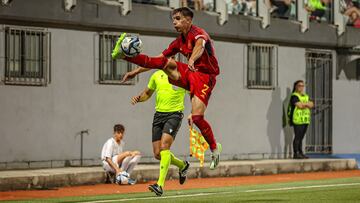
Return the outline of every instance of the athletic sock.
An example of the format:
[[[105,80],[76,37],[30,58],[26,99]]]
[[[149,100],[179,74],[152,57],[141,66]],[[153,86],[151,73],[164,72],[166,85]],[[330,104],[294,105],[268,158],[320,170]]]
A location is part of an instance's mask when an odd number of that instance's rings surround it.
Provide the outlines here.
[[[160,167],[159,180],[158,178],[157,184],[163,188],[165,183],[165,181],[167,174],[171,161],[171,154],[170,150],[162,150],[160,153],[161,160],[160,161]]]
[[[211,127],[207,121],[205,120],[203,115],[193,115],[192,118],[193,122],[200,130],[205,139],[209,145],[212,152],[216,149],[216,141],[212,131]]]
[[[185,166],[185,165],[184,161],[181,160],[176,157],[175,156],[172,152],[170,152],[171,156],[171,164],[177,166],[181,171]]]
[[[134,57],[125,57],[124,60],[138,65],[145,68],[154,69],[163,69],[167,63],[168,61],[168,59],[167,58],[163,56],[159,57],[150,57],[146,55],[142,54],[140,54]]]

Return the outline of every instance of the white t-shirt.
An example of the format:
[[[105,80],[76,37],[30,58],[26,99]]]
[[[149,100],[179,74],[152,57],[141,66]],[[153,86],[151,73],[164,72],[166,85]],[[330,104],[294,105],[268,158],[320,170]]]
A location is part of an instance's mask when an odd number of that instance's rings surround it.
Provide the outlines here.
[[[108,157],[112,159],[114,156],[118,155],[118,154],[123,152],[123,148],[125,143],[122,140],[119,145],[114,138],[109,138],[105,143],[103,146],[101,154],[101,158],[103,162],[107,159],[105,158]]]

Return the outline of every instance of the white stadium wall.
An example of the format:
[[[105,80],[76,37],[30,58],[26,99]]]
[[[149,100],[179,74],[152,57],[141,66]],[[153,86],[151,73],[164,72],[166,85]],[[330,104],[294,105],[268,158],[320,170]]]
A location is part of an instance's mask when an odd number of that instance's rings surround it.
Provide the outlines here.
[[[359,56],[355,57],[349,57],[347,63],[339,63],[337,67],[334,67],[333,94],[333,154],[360,154],[360,110],[359,106],[360,102],[360,80],[356,78],[356,68],[358,68],[358,72],[360,72],[360,67],[356,67],[354,62],[357,62],[354,60],[360,60]]]
[[[140,75],[138,83],[134,86],[102,85],[96,83],[96,76],[98,67],[98,50],[97,33],[93,32],[58,29],[48,29],[51,33],[51,83],[46,87],[17,86],[1,85],[0,90],[1,97],[0,104],[2,111],[0,115],[1,124],[0,131],[2,140],[0,144],[0,162],[60,160],[67,160],[78,159],[80,154],[80,142],[79,131],[86,129],[90,129],[90,135],[84,137],[84,158],[97,160],[102,146],[106,139],[112,135],[112,126],[116,123],[123,123],[126,127],[126,149],[138,149],[147,157],[152,157],[151,134],[151,126],[154,109],[154,100],[134,106],[130,105],[130,98],[140,92],[147,84],[149,74]],[[292,140],[292,131],[282,127],[283,105],[294,80],[305,78],[305,48],[279,47],[278,52],[278,86],[273,90],[251,90],[246,88],[246,61],[246,44],[215,41],[215,47],[221,69],[221,74],[217,80],[217,84],[212,96],[207,113],[207,117],[219,142],[223,144],[224,159],[243,158],[282,158],[284,152],[289,152]],[[173,37],[158,37],[141,35],[144,45],[144,52],[153,55],[160,53],[171,41]],[[188,129],[185,119],[172,150],[177,154],[182,155],[188,154]],[[187,97],[186,104],[185,118],[189,113],[189,102]],[[2,48],[1,55],[3,60],[4,52]]]
[[[0,150],[0,169],[34,167],[55,167],[79,164],[80,152],[80,131],[89,129],[90,135],[84,135],[83,157],[86,165],[99,164],[99,159],[101,147],[108,137],[112,136],[112,128],[115,123],[123,123],[126,127],[126,149],[138,149],[144,154],[143,162],[152,162],[151,128],[154,109],[154,98],[148,102],[132,106],[129,99],[146,87],[150,73],[140,75],[136,85],[103,85],[97,83],[99,64],[99,53],[98,30],[117,31],[122,28],[135,33],[140,33],[144,44],[144,52],[156,56],[171,42],[175,35],[169,16],[169,10],[161,7],[139,4],[133,4],[133,10],[128,16],[121,16],[117,7],[107,5],[94,1],[78,1],[76,8],[70,13],[63,10],[61,1],[53,0],[37,0],[36,4],[26,0],[15,0],[8,6],[1,6],[0,11]],[[215,41],[216,53],[218,57],[221,70],[206,115],[213,128],[216,137],[223,145],[223,159],[290,158],[293,135],[291,128],[284,126],[283,119],[293,82],[299,79],[305,79],[306,64],[305,55],[306,48],[333,50],[334,54],[333,95],[333,154],[360,153],[360,108],[357,107],[360,102],[360,80],[354,64],[336,66],[337,57],[335,51],[347,50],[360,44],[359,30],[348,26],[344,34],[338,37],[336,26],[325,23],[310,22],[310,29],[304,33],[300,32],[299,22],[276,18],[271,18],[271,24],[267,29],[262,29],[258,18],[239,15],[230,15],[226,26],[221,26],[216,23],[217,17],[214,13],[204,12],[195,12],[194,23],[206,29]],[[4,85],[5,63],[5,47],[4,24],[18,26],[40,26],[48,28],[51,35],[51,83],[44,87]],[[247,69],[246,52],[248,42],[274,43],[279,45],[277,61],[277,83],[274,89],[248,89],[246,85]],[[189,148],[189,136],[185,118],[172,149],[176,155],[187,155]],[[187,97],[185,117],[189,114],[190,106]]]

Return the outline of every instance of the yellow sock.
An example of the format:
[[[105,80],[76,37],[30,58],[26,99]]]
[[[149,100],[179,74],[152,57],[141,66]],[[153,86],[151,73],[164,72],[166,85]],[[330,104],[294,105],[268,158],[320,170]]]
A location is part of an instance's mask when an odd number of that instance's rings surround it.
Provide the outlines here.
[[[160,169],[159,178],[157,182],[158,185],[162,187],[164,187],[164,185],[167,174],[171,161],[171,154],[170,150],[164,150],[160,152],[160,158],[161,156],[160,165]]]
[[[185,166],[185,165],[184,161],[181,160],[176,157],[175,156],[172,152],[170,152],[171,156],[171,164],[177,166],[181,171]]]

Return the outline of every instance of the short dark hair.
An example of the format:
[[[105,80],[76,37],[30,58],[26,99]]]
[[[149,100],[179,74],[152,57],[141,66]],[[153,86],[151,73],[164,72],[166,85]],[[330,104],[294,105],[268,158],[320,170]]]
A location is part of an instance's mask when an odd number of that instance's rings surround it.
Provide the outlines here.
[[[125,129],[125,127],[121,124],[118,124],[114,125],[114,132],[117,132],[124,133]]]
[[[184,16],[187,17],[191,17],[191,19],[192,19],[194,15],[192,10],[190,8],[186,7],[182,7],[175,9],[172,11],[172,15],[174,15],[178,13],[180,13]]]

